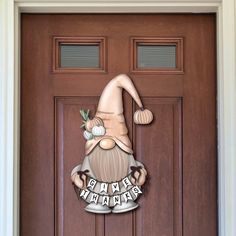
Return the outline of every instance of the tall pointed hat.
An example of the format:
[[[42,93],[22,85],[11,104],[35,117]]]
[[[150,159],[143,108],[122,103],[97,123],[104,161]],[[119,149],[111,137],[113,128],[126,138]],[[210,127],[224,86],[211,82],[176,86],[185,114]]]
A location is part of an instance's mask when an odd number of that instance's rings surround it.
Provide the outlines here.
[[[103,122],[105,129],[105,135],[98,137],[92,139],[87,141],[85,147],[85,152],[87,156],[94,148],[98,143],[104,139],[108,139],[112,140],[124,151],[131,154],[133,153],[132,146],[131,142],[128,136],[128,130],[126,126],[125,119],[123,113],[123,97],[122,95],[123,89],[127,91],[137,104],[141,110],[135,112],[134,117],[134,122],[137,124],[148,124],[152,121],[153,117],[152,113],[148,110],[144,110],[141,100],[130,78],[126,74],[121,74],[112,79],[106,86],[103,91],[100,98],[95,116],[101,118]]]

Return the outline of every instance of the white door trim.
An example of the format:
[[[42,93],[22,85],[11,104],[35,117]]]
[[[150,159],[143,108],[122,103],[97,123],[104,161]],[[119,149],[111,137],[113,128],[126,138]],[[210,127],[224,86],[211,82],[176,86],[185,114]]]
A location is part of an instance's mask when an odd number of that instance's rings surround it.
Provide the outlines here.
[[[144,13],[161,13],[166,12],[170,13],[183,12],[195,13],[200,12],[216,12],[217,16],[217,64],[218,76],[217,81],[218,91],[217,95],[218,117],[218,178],[219,200],[218,204],[219,214],[219,236],[236,236],[236,230],[235,224],[236,220],[236,27],[236,4],[234,0],[161,0],[150,0],[146,1],[142,0],[83,0],[53,0],[49,1],[43,0],[39,1],[33,0],[1,0],[0,5],[0,113],[0,226],[0,235],[7,236],[15,236],[19,235],[19,146],[20,136],[19,132],[20,116],[20,39],[19,35],[20,23],[20,12],[43,13],[105,13],[116,13],[114,12],[127,13],[137,12]]]

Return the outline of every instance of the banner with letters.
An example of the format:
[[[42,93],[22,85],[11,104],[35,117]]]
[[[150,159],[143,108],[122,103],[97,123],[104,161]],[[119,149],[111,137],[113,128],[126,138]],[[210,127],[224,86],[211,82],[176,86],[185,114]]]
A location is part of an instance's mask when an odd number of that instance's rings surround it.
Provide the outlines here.
[[[117,182],[108,183],[106,182],[102,182],[92,178],[89,179],[87,185],[85,189],[79,189],[75,186],[78,196],[84,200],[88,203],[93,203],[97,204],[99,203],[103,205],[107,205],[108,207],[112,207],[118,204],[120,205],[122,201],[124,202],[133,201],[137,199],[140,194],[142,194],[141,188],[137,185],[133,185],[130,180],[130,175]]]

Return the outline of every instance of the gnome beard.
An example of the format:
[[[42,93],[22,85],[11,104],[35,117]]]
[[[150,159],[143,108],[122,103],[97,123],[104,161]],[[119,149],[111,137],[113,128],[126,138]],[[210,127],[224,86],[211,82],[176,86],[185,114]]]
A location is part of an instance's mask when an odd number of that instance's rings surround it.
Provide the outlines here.
[[[111,149],[103,150],[98,144],[91,153],[85,157],[83,163],[74,168],[72,172],[72,181],[75,182],[75,185],[80,188],[86,188],[86,183],[87,177],[93,178],[101,182],[108,182],[106,183],[118,182],[129,175],[130,175],[130,181],[134,184],[140,186],[144,184],[146,179],[147,173],[142,163],[139,162],[134,159],[133,155],[125,152],[116,145]],[[77,184],[74,180],[77,175],[81,176],[79,180],[78,178]]]
[[[114,148],[107,150],[102,149],[98,144],[94,149],[88,156],[89,161],[92,173],[93,173],[95,178],[100,181],[105,182],[115,182],[120,180],[126,176],[128,172],[129,164],[129,157],[130,155],[122,150],[116,145]]]

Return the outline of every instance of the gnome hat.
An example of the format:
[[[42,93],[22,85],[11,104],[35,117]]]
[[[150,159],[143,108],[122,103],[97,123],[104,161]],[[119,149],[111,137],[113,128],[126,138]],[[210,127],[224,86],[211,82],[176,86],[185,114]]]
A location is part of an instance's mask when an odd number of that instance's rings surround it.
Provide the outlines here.
[[[101,118],[103,121],[106,132],[104,136],[96,137],[94,139],[86,141],[85,152],[87,156],[102,139],[111,139],[123,150],[128,153],[133,154],[132,145],[128,136],[128,130],[126,126],[125,119],[123,113],[123,97],[122,95],[123,89],[127,91],[135,101],[141,110],[143,110],[143,106],[140,98],[131,80],[128,76],[124,74],[120,74],[114,78],[107,84],[102,93],[100,98],[95,116]]]

